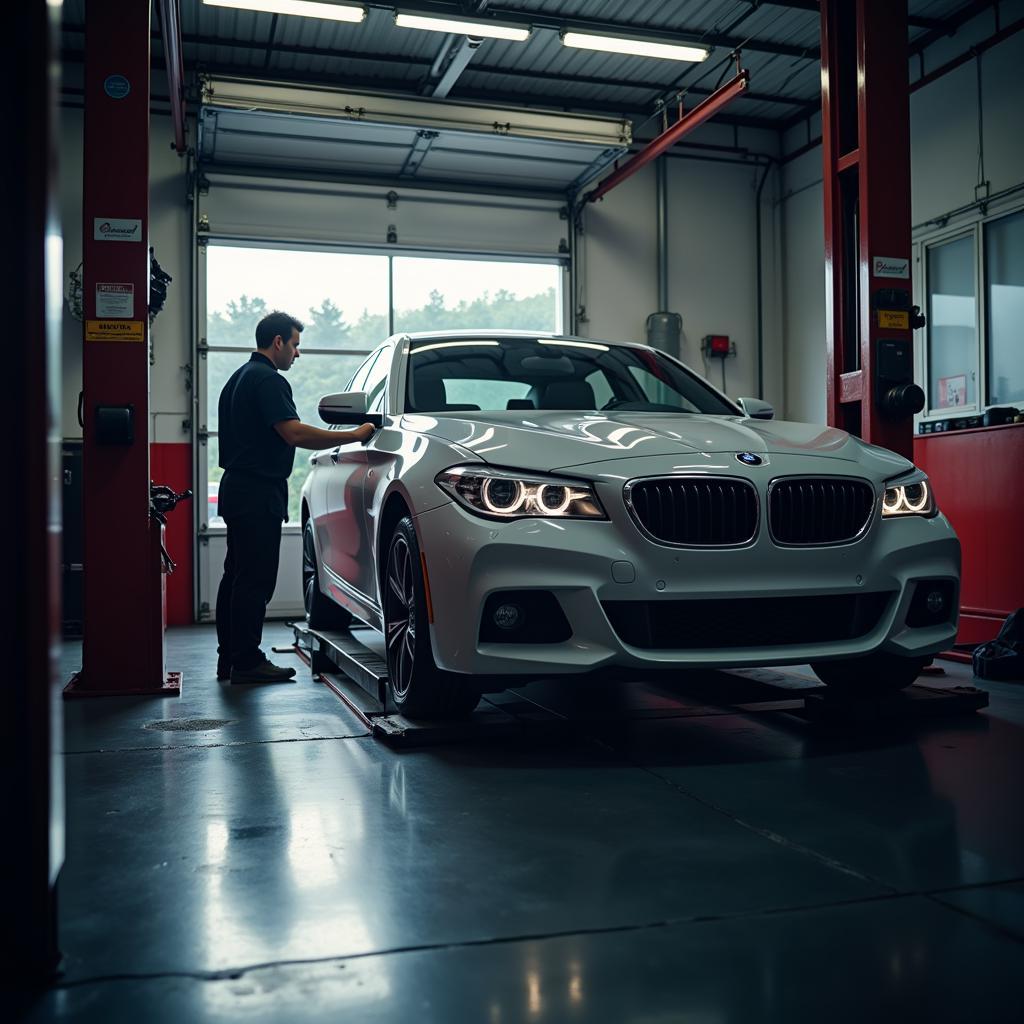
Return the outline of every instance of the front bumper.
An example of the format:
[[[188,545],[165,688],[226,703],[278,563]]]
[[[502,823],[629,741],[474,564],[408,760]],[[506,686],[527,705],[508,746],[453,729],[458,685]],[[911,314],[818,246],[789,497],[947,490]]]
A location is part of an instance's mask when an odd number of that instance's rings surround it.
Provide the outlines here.
[[[597,486],[611,521],[525,519],[506,523],[481,519],[453,502],[414,517],[428,569],[434,616],[431,633],[434,656],[439,668],[455,672],[488,675],[570,674],[612,667],[650,669],[779,665],[857,656],[879,651],[907,657],[931,655],[949,647],[955,641],[961,545],[943,515],[930,519],[915,517],[881,523],[877,516],[858,542],[830,547],[782,548],[772,543],[764,521],[754,544],[738,549],[669,548],[644,538],[621,501],[621,478]],[[693,600],[721,602],[721,616],[731,615],[730,600],[768,599],[880,593],[889,595],[875,626],[858,638],[826,641],[810,635],[794,643],[676,649],[630,646],[613,629],[601,602],[651,602]],[[488,596],[501,590],[543,589],[555,595],[572,628],[571,638],[558,644],[487,643],[480,640],[480,616]],[[906,622],[916,580],[953,580],[953,610],[947,623],[909,629]]]

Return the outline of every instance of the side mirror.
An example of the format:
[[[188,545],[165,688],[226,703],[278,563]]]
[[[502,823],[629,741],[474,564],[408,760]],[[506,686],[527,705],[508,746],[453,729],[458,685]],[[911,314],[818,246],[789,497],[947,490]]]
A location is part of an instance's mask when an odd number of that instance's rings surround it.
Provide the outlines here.
[[[766,420],[770,420],[774,418],[774,409],[770,404],[759,399],[747,397],[737,398],[737,402],[743,410],[745,415],[749,418],[754,418]]]
[[[366,412],[367,395],[363,392],[352,392],[324,396],[320,399],[318,410],[321,419],[330,424],[343,425],[359,425],[368,421],[377,427],[381,427],[383,417],[379,414],[370,414]]]

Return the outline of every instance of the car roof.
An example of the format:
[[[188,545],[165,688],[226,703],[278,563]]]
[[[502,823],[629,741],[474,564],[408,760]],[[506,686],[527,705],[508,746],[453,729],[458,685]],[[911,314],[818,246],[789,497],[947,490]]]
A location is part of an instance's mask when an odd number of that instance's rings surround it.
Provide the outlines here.
[[[610,341],[603,338],[591,338],[583,336],[559,334],[553,332],[498,329],[466,329],[462,330],[415,332],[398,332],[387,341],[395,341],[407,338],[414,341],[481,340],[510,338],[531,339],[546,339],[596,343],[613,346],[648,347],[644,343],[631,340]]]

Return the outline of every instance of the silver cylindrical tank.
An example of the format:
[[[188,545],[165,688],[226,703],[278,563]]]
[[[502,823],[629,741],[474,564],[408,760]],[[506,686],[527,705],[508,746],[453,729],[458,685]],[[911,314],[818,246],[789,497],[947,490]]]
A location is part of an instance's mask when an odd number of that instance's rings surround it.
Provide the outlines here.
[[[681,339],[682,319],[680,314],[671,312],[657,312],[649,315],[646,321],[647,342],[650,346],[666,352],[679,359],[681,351]]]

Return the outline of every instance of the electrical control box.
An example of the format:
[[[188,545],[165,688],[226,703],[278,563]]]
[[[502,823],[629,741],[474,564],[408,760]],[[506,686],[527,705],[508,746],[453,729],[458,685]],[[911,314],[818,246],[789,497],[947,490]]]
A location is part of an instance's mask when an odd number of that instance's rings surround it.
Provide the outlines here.
[[[727,335],[716,334],[705,336],[702,340],[702,349],[706,358],[724,358],[735,354],[735,345]]]

